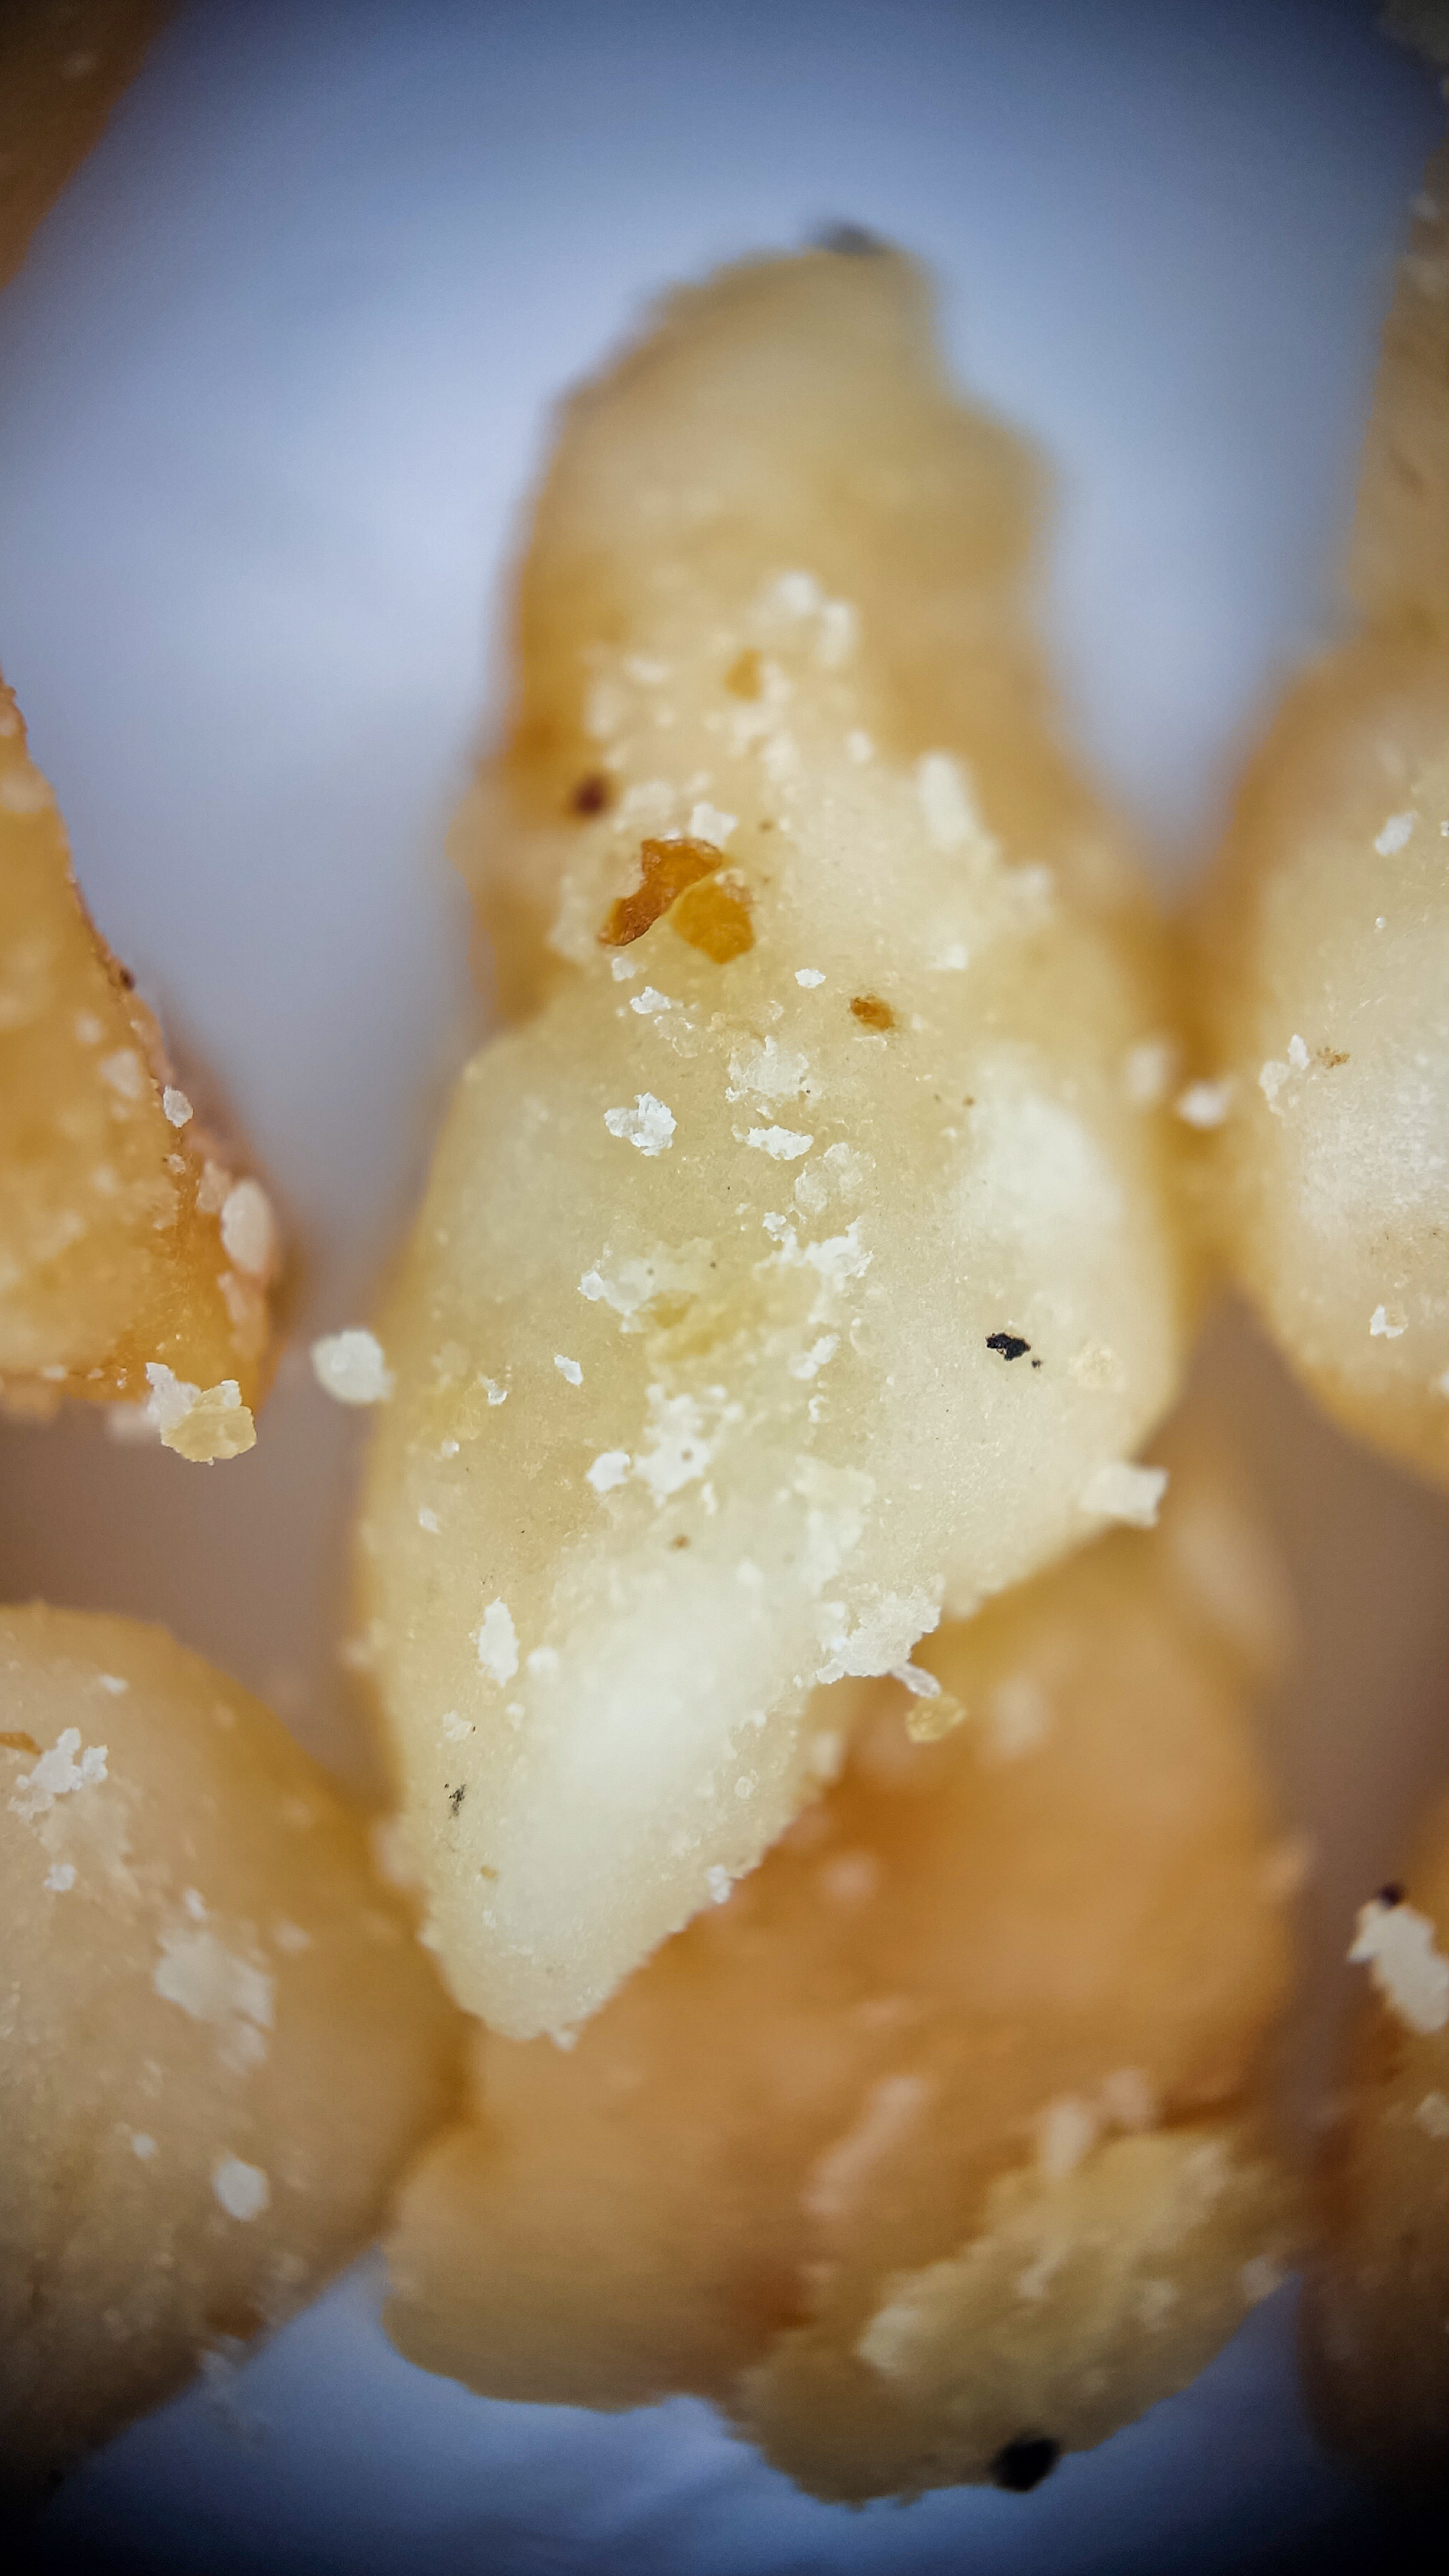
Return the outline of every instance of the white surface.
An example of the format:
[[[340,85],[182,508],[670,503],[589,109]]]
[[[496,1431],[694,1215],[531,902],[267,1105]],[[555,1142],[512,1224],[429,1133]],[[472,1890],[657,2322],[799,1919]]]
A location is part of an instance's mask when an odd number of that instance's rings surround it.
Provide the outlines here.
[[[358,1320],[416,1181],[440,1087],[470,1028],[464,907],[438,852],[485,702],[486,637],[552,396],[607,349],[658,285],[843,216],[903,239],[938,269],[952,354],[970,385],[1040,437],[1063,469],[1052,609],[1079,726],[1144,822],[1179,851],[1205,832],[1254,699],[1324,617],[1400,215],[1436,128],[1430,82],[1329,0],[927,5],[927,0],[381,6],[196,5],[167,37],[0,304],[0,648],[62,802],[97,917],[198,1056],[182,1077],[200,1107],[211,1082],[247,1124],[303,1259],[293,1350],[253,1455],[214,1474],[104,1444],[90,1425],[0,1435],[0,1587],[156,1614],[272,1696],[317,1750],[356,1765],[357,1726],[336,1670],[348,1469],[360,1425],[319,1395],[304,1358],[310,1336]],[[131,2433],[75,2480],[45,2521],[50,2562],[206,2570],[783,2570],[1215,2568],[1361,2526],[1301,2427],[1280,2300],[1186,2397],[1025,2500],[969,2493],[851,2516],[800,2500],[689,2404],[613,2421],[485,2405],[400,2363],[380,2338],[368,2273],[354,2276],[240,2375],[241,2427],[203,2390]],[[1447,1516],[1317,1432],[1277,1498],[1370,1530],[1321,1630],[1311,1711],[1344,1723],[1287,1731],[1287,1774],[1329,1844],[1327,1927],[1387,1862],[1424,1768],[1425,1676],[1443,1645]]]

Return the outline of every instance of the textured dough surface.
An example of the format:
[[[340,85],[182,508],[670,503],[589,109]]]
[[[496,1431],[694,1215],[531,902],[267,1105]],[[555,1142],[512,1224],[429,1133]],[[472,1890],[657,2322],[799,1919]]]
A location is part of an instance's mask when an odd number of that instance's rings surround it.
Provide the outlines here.
[[[1275,2278],[1294,2224],[1282,2170],[1242,2125],[1265,2030],[1285,1993],[1284,1854],[1274,1842],[1245,1712],[1275,1642],[1276,1598],[1255,1530],[1206,1469],[1182,1480],[1155,1535],[1119,1533],[922,1649],[939,1698],[880,1683],[839,1782],[800,1816],[762,1866],[663,1948],[566,2050],[477,2035],[471,2119],[429,2147],[405,2186],[392,2245],[389,2330],[408,2357],[497,2396],[618,2408],[686,2389],[715,2398],[804,2486],[851,2498],[988,2476],[1005,2444],[1092,2442],[1191,2375]]]
[[[735,271],[669,305],[655,333],[568,410],[522,586],[522,688],[509,747],[474,802],[488,848],[488,909],[526,1020],[469,1065],[446,1123],[421,1217],[381,1331],[395,1392],[379,1417],[361,1533],[364,1596],[413,1858],[427,1886],[440,1958],[460,2002],[516,2037],[574,2026],[728,1875],[750,1868],[801,1804],[833,1716],[815,1688],[887,1672],[946,1609],[960,1615],[1136,1505],[1120,1469],[1174,1392],[1186,1324],[1161,1069],[1165,1002],[1151,920],[1103,819],[1052,745],[1023,609],[1029,468],[1000,430],[960,412],[939,376],[922,279],[904,259],[819,253]]]
[[[393,2174],[451,2107],[455,2019],[396,1899],[373,1881],[362,1826],[266,1708],[156,1627],[38,1606],[0,1612],[0,2495],[36,2494],[84,2450],[172,2392],[207,2352],[223,2353],[295,2311],[377,2229]]]
[[[275,1226],[259,1184],[232,1176],[171,1080],[156,1026],[89,922],[75,884],[63,825],[47,782],[30,759],[14,699],[0,682],[0,1399],[47,1406],[63,1395],[151,1404],[166,1444],[192,1459],[225,1458],[253,1445],[252,1413],[268,1331],[267,1288],[276,1266]]]
[[[1439,1813],[1413,1857],[1397,1907],[1364,1909],[1375,1949],[1388,1927],[1381,1918],[1392,1910],[1395,1945],[1358,2009],[1341,2098],[1341,2120],[1326,2171],[1324,2248],[1310,2277],[1303,2318],[1303,2344],[1309,2388],[1322,2429],[1385,2481],[1404,2491],[1449,2491],[1449,1813]]]
[[[1232,1086],[1213,1160],[1225,1248],[1287,1356],[1339,1421],[1442,1483],[1449,1482],[1449,401],[1449,250],[1444,211],[1449,165],[1432,168],[1388,326],[1350,569],[1368,620],[1363,633],[1290,691],[1249,770],[1203,917],[1208,1027],[1215,1076]]]

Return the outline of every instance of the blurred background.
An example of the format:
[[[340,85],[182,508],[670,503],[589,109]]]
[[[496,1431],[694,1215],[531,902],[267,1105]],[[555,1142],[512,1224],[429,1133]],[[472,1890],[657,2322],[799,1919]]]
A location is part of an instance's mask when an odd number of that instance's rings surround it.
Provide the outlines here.
[[[348,1630],[345,1535],[358,1426],[311,1386],[306,1340],[366,1314],[417,1187],[447,1081],[487,1023],[467,972],[467,908],[441,854],[444,826],[498,702],[508,569],[558,393],[601,361],[669,282],[848,219],[906,243],[937,273],[948,349],[963,384],[1040,442],[1058,473],[1040,578],[1071,730],[1134,817],[1152,866],[1178,886],[1207,852],[1266,691],[1337,618],[1336,565],[1403,213],[1444,116],[1431,77],[1342,0],[662,0],[199,0],[176,11],[0,301],[0,654],[65,813],[96,919],[161,1012],[197,1106],[223,1103],[273,1185],[295,1253],[291,1339],[256,1451],[216,1476],[107,1442],[95,1423],[0,1428],[0,1591],[155,1615],[270,1698],[314,1752],[362,1783],[373,1762],[338,1646]],[[212,2377],[80,2472],[41,2522],[35,2564],[221,2575],[628,2569],[630,2576],[978,2569],[985,2576],[1380,2565],[1385,2535],[1306,2432],[1293,2381],[1291,2291],[1268,2304],[1196,2387],[1025,2499],[970,2492],[850,2513],[804,2500],[688,2401],[618,2420],[487,2404],[402,2364],[378,2331],[376,2267],[365,2264],[250,2364]],[[1449,1510],[1312,1418],[1239,1319],[1212,1331],[1200,1367],[1256,1460],[1305,1606],[1306,1652],[1273,1717],[1283,1803],[1315,1854],[1302,1916],[1314,2004],[1287,2071],[1300,2111],[1317,2101],[1353,1907],[1392,1867],[1417,1806],[1449,1773]]]

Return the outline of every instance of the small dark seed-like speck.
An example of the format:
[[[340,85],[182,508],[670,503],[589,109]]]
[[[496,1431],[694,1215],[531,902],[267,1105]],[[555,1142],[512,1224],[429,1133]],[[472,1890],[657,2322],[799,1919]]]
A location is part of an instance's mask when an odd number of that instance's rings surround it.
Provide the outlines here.
[[[585,775],[574,787],[570,800],[571,811],[581,816],[597,815],[607,810],[612,800],[611,780],[602,771]]]
[[[1389,1908],[1396,1908],[1405,1901],[1405,1889],[1401,1883],[1389,1882],[1380,1887],[1377,1892],[1377,1901]]]
[[[1006,1361],[1011,1362],[1028,1353],[1031,1347],[1028,1341],[1016,1334],[1003,1330],[986,1336],[986,1346],[1001,1355]]]
[[[991,2462],[990,2472],[993,2482],[999,2487],[1014,2493],[1029,2492],[1041,2483],[1055,2466],[1061,2455],[1061,2445],[1045,2435],[1023,2435],[1005,2444]]]
[[[448,1803],[452,1813],[456,1818],[466,1793],[466,1782],[448,1790]]]
[[[850,221],[835,221],[822,226],[815,237],[815,246],[839,256],[852,257],[880,256],[887,248],[885,241],[865,227]]]

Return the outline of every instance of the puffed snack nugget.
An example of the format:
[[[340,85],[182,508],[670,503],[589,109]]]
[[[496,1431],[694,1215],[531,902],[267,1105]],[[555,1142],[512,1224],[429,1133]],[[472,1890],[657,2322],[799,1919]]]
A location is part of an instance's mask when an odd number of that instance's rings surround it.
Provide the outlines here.
[[[1449,160],[1440,154],[1415,205],[1414,237],[1389,314],[1349,566],[1363,627],[1291,687],[1249,769],[1201,918],[1207,1032],[1214,1078],[1197,1092],[1221,1104],[1210,1175],[1224,1248],[1287,1358],[1327,1408],[1352,1430],[1441,1483],[1449,1483],[1449,534]]]
[[[48,783],[29,757],[18,708],[0,681],[0,1403],[50,1410],[62,1396],[140,1407],[167,1447],[188,1460],[223,1460],[250,1449],[268,1331],[267,1290],[277,1268],[277,1234],[267,1195],[253,1177],[234,1177],[172,1078],[155,1021],[92,926],[73,878],[64,828]]]
[[[1309,2389],[1322,2429],[1403,2499],[1449,2494],[1449,1812],[1441,1808],[1419,1838],[1403,1883],[1387,1887],[1361,1907],[1350,1958],[1367,1968],[1372,1987],[1357,2011],[1323,2178],[1322,2238],[1304,2302],[1302,2341]]]
[[[669,301],[644,339],[566,409],[520,581],[520,686],[507,744],[471,800],[460,840],[477,858],[510,1004],[532,1014],[468,1065],[444,1127],[425,1204],[381,1327],[378,1416],[361,1525],[361,1591],[410,1842],[444,1972],[461,2003],[515,2037],[574,2028],[660,1942],[766,1850],[828,1766],[847,1715],[823,1690],[904,1666],[917,1639],[1120,1517],[1150,1517],[1161,1479],[1129,1460],[1178,1384],[1190,1300],[1173,1201],[1163,966],[1149,906],[1108,822],[1057,747],[1026,609],[1035,470],[1008,434],[957,406],[933,348],[928,287],[908,259],[872,248],[754,262]]]
[[[923,1648],[920,1696],[881,1682],[838,1784],[802,1813],[761,1867],[666,1945],[566,2050],[475,2033],[470,2117],[430,2146],[405,2184],[390,2248],[389,2331],[408,2357],[497,2397],[618,2408],[686,2390],[712,2397],[774,2462],[818,2495],[852,2500],[972,2479],[1030,2486],[1065,2448],[1091,2445],[1193,2376],[1291,2260],[1299,2231],[1294,2188],[1261,2120],[1257,2075],[1288,1971],[1282,1912],[1297,1856],[1273,1831],[1247,1713],[1277,1643],[1279,1600],[1259,1534],[1219,1475],[1200,1465],[1153,1536],[1120,1532]]]
[[[297,2310],[376,2231],[394,2175],[453,2105],[456,2021],[398,1899],[372,1877],[363,1825],[265,1707],[160,1629],[122,1618],[35,1606],[0,1610],[0,2500],[34,2500],[84,2451],[174,2391],[209,2352],[222,2356]]]

